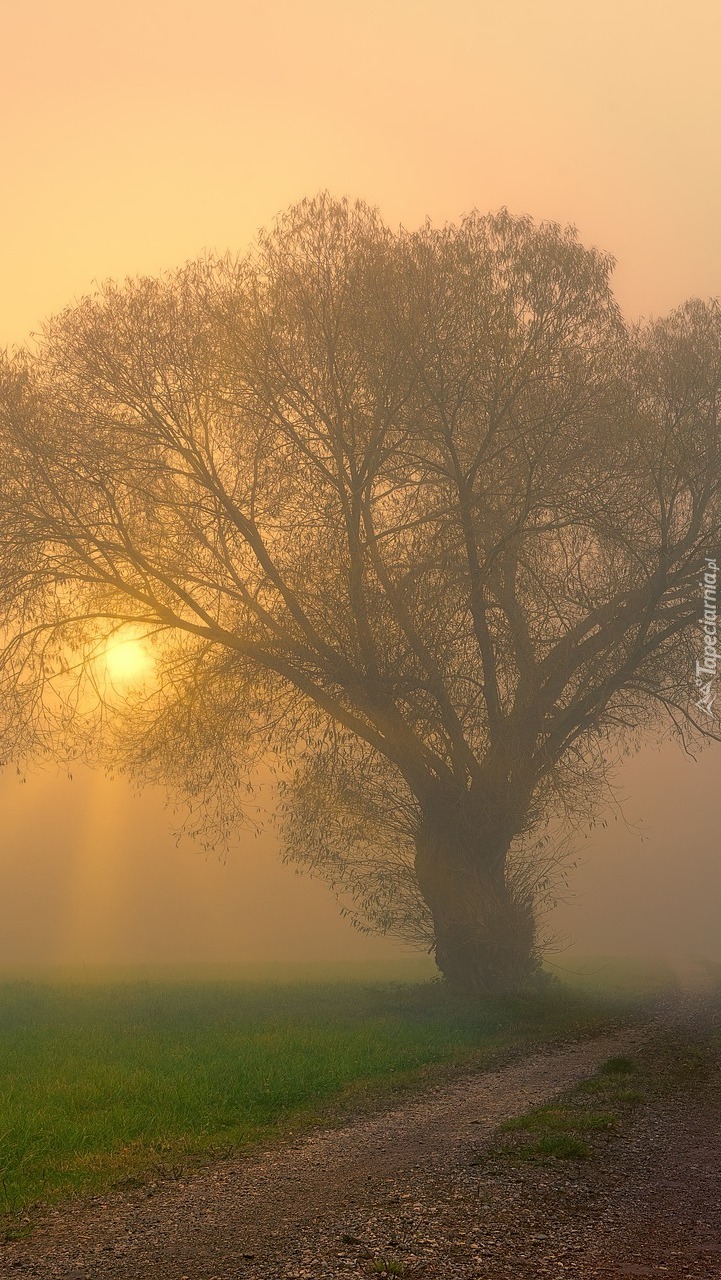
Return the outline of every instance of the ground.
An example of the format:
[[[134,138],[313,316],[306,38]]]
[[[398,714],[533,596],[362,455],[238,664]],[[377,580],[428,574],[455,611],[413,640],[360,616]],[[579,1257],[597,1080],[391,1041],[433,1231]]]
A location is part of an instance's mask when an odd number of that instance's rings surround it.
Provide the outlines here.
[[[387,1110],[271,1148],[262,1155],[232,1160],[193,1174],[114,1192],[79,1205],[49,1211],[29,1238],[4,1245],[0,1276],[45,1280],[277,1280],[390,1274],[429,1280],[543,1280],[547,1277],[599,1280],[644,1276],[721,1278],[721,1048],[713,1028],[716,1006],[708,996],[697,996],[663,1011],[655,1024],[537,1052],[527,1058],[426,1091]],[[505,1150],[499,1124],[573,1088],[611,1058],[624,1055],[664,1067],[689,1046],[703,1046],[703,1069],[675,1072],[671,1087],[660,1088],[632,1108],[614,1134],[601,1135],[589,1159],[519,1160]]]

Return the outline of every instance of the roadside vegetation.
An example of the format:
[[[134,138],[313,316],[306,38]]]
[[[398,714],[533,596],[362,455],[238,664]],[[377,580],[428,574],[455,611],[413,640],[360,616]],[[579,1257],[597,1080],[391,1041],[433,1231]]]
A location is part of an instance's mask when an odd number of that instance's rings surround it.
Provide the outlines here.
[[[612,1057],[602,1064],[597,1073],[551,1102],[507,1121],[500,1127],[501,1141],[487,1153],[480,1155],[476,1163],[483,1164],[499,1158],[514,1161],[550,1162],[585,1159],[603,1153],[611,1139],[621,1133],[640,1107],[677,1090],[691,1088],[707,1079],[716,1038],[695,1037],[692,1030],[667,1033],[641,1049],[637,1055]]]
[[[44,984],[33,980],[0,984],[0,1202],[8,1231],[15,1233],[32,1204],[74,1194],[98,1191],[118,1182],[172,1175],[192,1164],[227,1155],[343,1109],[433,1078],[434,1071],[481,1065],[544,1041],[585,1036],[638,1013],[666,979],[659,970],[636,970],[608,963],[576,970],[543,997],[488,1000],[472,1007],[450,999],[439,981],[209,981]],[[606,1111],[605,1099],[593,1108]]]

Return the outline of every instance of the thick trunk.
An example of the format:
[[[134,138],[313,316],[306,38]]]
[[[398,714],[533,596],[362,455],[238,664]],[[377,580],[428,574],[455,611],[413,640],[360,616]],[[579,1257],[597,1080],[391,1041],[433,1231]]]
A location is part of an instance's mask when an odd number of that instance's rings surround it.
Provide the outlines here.
[[[532,903],[518,900],[509,886],[506,873],[508,851],[514,834],[512,825],[500,817],[490,824],[470,801],[452,804],[437,803],[426,809],[416,840],[416,871],[419,887],[434,919],[436,963],[452,987],[469,996],[483,996],[525,991],[538,984],[540,967],[535,948],[535,923]]]

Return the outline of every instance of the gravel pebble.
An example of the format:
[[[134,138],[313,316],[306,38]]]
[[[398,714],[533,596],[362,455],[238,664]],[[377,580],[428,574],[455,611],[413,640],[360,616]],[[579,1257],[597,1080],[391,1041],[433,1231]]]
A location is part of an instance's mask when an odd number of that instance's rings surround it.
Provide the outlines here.
[[[543,1280],[547,1277],[598,1280],[645,1276],[721,1278],[721,1060],[705,1083],[639,1110],[637,1120],[609,1142],[600,1159],[521,1166],[488,1156],[489,1143],[501,1122],[562,1092],[589,1075],[610,1055],[633,1052],[656,1033],[653,1029],[636,1028],[535,1053],[524,1060],[425,1091],[402,1104],[338,1128],[320,1130],[252,1157],[237,1158],[198,1172],[47,1211],[30,1238],[0,1246],[0,1277],[59,1280],[323,1280],[327,1277],[399,1275],[408,1280]],[[680,1016],[677,1008],[660,1016],[663,1025]],[[696,1004],[695,1019],[708,1020],[707,1008]]]

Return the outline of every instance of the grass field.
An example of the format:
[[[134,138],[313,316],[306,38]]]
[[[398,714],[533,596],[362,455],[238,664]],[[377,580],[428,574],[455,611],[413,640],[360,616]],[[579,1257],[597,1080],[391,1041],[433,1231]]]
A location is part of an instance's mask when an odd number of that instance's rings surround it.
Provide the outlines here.
[[[437,1064],[479,1063],[509,1049],[556,1037],[588,1033],[631,1010],[664,982],[659,970],[633,970],[608,962],[566,975],[571,983],[538,1000],[522,999],[493,1003],[473,1012],[448,1003],[440,984],[430,981],[364,981],[334,977],[305,982],[213,980],[42,983],[18,980],[0,983],[0,1211],[11,1225],[34,1202],[101,1188],[118,1181],[179,1168],[276,1134],[319,1115],[322,1108],[393,1086],[410,1086]]]

